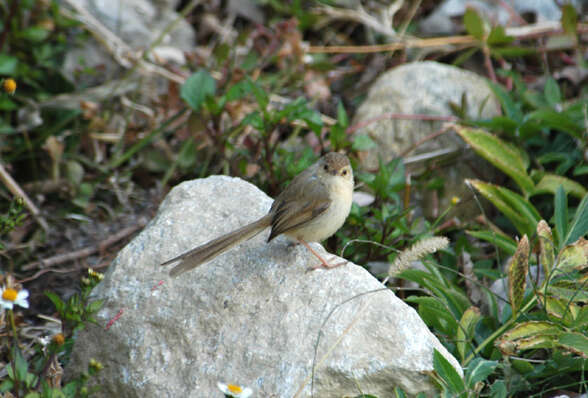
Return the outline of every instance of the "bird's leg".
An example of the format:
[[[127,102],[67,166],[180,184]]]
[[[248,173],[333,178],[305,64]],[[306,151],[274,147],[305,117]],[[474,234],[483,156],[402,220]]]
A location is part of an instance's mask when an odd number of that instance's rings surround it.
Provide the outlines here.
[[[312,254],[318,258],[321,262],[319,265],[312,267],[308,270],[315,270],[321,268],[332,269],[346,264],[349,261],[345,261],[335,264],[331,264],[329,263],[314,250],[313,250],[307,242],[302,239],[298,239]]]

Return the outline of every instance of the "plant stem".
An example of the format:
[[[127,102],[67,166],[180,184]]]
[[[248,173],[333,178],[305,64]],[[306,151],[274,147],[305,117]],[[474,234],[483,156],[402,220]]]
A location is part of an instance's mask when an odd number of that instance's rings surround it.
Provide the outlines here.
[[[518,317],[518,315],[527,311],[533,306],[534,306],[537,300],[537,296],[533,296],[531,300],[519,311],[516,317],[511,318],[481,343],[465,360],[463,364],[464,367],[481,351],[489,344],[491,343],[508,328],[515,322]]]

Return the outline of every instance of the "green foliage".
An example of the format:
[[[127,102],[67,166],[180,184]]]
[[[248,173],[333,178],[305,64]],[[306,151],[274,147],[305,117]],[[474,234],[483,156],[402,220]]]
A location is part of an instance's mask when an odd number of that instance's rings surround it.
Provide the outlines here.
[[[89,270],[89,276],[82,279],[81,294],[76,294],[66,302],[62,300],[55,294],[47,291],[46,294],[54,304],[56,308],[62,323],[62,332],[54,336],[50,342],[38,347],[36,354],[29,358],[25,358],[18,343],[16,325],[12,321],[14,336],[14,344],[10,353],[10,361],[7,369],[8,377],[0,385],[0,393],[10,392],[14,396],[60,398],[88,397],[92,393],[97,391],[97,387],[89,389],[86,385],[89,379],[102,369],[103,365],[95,360],[91,360],[86,371],[67,383],[61,384],[61,376],[57,370],[61,368],[58,358],[68,357],[73,343],[73,333],[77,330],[84,328],[87,322],[95,322],[93,316],[102,306],[101,300],[89,301],[90,292],[103,278],[102,274]],[[56,375],[49,371],[50,367],[56,370]]]
[[[54,305],[63,323],[63,329],[69,333],[84,329],[86,322],[97,323],[93,316],[102,306],[102,300],[90,301],[90,295],[92,290],[102,278],[102,275],[95,272],[90,269],[89,276],[82,279],[82,286],[81,293],[77,293],[71,296],[67,301],[63,301],[57,294],[48,291],[44,292]]]
[[[26,215],[23,211],[24,203],[22,198],[16,198],[11,201],[7,213],[0,215],[0,236],[5,235],[13,230],[18,226],[22,224]],[[4,246],[0,240],[0,249],[4,249]]]

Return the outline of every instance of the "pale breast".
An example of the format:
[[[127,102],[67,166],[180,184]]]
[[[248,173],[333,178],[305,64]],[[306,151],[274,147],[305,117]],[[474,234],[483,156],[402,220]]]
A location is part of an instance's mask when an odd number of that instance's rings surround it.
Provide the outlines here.
[[[319,242],[333,235],[344,223],[351,209],[353,188],[353,182],[347,179],[341,177],[333,178],[331,186],[331,202],[327,210],[312,221],[297,230],[286,233],[289,237],[296,239],[301,239],[310,242]]]

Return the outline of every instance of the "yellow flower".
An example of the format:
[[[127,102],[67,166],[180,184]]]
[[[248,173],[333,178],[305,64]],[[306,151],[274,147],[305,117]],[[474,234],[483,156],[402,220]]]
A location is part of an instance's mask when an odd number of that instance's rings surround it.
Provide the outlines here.
[[[29,306],[27,299],[29,295],[28,291],[24,289],[17,291],[14,289],[3,286],[0,290],[0,305],[6,309],[13,309],[14,305],[18,305],[27,309]]]
[[[65,338],[63,334],[61,333],[57,333],[59,334],[54,335],[52,339],[55,344],[59,346],[63,345],[65,341]]]
[[[253,392],[251,388],[246,387],[244,388],[238,385],[230,384],[225,384],[218,381],[217,385],[220,390],[227,396],[235,398],[247,398],[252,395]]]
[[[14,79],[10,78],[8,78],[3,81],[3,90],[7,93],[11,95],[13,95],[16,90],[17,86],[17,85]]]
[[[453,196],[451,199],[451,204],[454,206],[461,202],[461,199],[457,196]]]

